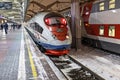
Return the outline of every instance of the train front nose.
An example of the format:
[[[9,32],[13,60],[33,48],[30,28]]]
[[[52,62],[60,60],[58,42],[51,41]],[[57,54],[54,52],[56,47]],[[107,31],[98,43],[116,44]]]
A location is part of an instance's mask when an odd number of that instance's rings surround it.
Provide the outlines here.
[[[69,52],[68,48],[67,50],[47,50],[45,54],[49,55],[53,55],[58,56],[65,55],[69,53]]]

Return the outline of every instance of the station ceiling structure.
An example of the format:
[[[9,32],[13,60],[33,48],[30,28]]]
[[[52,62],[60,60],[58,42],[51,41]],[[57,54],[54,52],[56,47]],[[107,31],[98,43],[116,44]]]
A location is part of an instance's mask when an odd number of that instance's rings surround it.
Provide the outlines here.
[[[26,9],[25,16],[25,21],[29,20],[31,18],[35,15],[40,12],[47,11],[61,12],[65,10],[70,9],[71,5],[71,0],[29,0],[29,3]],[[94,1],[96,0],[79,0],[80,4],[83,4],[87,2]]]
[[[6,19],[18,22],[21,22],[23,19],[23,15],[22,17],[23,13],[23,4],[24,0],[0,0],[0,16]],[[10,3],[12,4],[7,4]]]
[[[61,12],[65,10],[70,9],[71,5],[71,0],[0,0],[0,16],[2,16],[6,18],[7,19],[17,22],[27,21],[28,20],[38,13],[41,12],[46,11],[50,11]],[[3,2],[12,2],[12,8],[8,9],[1,9],[1,3]],[[80,4],[83,4],[90,1],[95,1],[93,0],[79,0]]]

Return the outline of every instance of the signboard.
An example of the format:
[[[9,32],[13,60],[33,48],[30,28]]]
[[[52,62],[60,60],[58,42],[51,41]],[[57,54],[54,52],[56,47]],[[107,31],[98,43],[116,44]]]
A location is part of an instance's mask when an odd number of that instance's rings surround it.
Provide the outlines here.
[[[12,9],[12,2],[0,2],[0,8],[1,10],[5,10]]]

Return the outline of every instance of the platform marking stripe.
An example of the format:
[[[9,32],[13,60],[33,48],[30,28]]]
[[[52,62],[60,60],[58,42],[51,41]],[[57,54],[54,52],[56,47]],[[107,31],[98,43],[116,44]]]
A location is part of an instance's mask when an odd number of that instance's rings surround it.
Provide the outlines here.
[[[18,74],[18,79],[16,80],[26,80],[26,76],[25,63],[25,55],[24,46],[24,42],[23,29],[22,29],[21,42],[21,46],[20,50],[19,61]]]
[[[41,59],[44,59],[43,56],[38,56],[38,55],[37,53],[36,55],[36,50],[38,54],[39,52],[40,53],[38,48],[36,47],[38,46],[35,47],[36,44],[34,43],[32,39],[26,31],[26,35],[27,35],[29,39],[26,41],[28,42],[30,46],[29,47],[31,51],[31,53],[33,57],[32,57],[34,61],[35,65],[37,69],[38,77],[35,78],[38,80],[50,80],[41,62]],[[31,79],[33,79],[32,77]],[[34,45],[34,46],[33,47],[33,45]]]
[[[31,46],[30,47],[31,51],[34,58],[34,59],[37,69],[39,76],[38,74],[38,79],[43,80],[50,80],[41,62],[42,61],[40,60],[45,58],[43,56],[39,56],[39,58],[36,53],[35,54],[36,49],[39,51],[38,47],[37,49],[37,46],[35,50],[35,47]],[[30,40],[28,41],[31,45],[32,44]]]
[[[32,58],[32,55],[28,46],[27,45],[29,57],[31,66],[33,77],[36,78],[37,76],[37,72]]]
[[[37,77],[37,73],[34,63],[32,56],[32,54],[28,45],[28,41],[26,40],[27,47],[28,51],[29,58],[31,66],[33,77],[35,80]]]

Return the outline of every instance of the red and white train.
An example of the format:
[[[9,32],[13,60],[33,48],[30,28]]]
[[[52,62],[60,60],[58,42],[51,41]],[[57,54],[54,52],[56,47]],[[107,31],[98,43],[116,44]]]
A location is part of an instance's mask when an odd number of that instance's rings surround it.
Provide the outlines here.
[[[53,12],[42,12],[36,15],[29,21],[28,22],[28,26],[26,28],[27,30],[30,34],[36,43],[41,46],[40,49],[46,53],[44,54],[50,55],[54,55],[58,56],[68,54],[69,51],[71,46],[72,39],[70,29],[67,23],[67,20],[60,14]]]
[[[83,43],[91,46],[106,50],[112,52],[114,52],[120,54],[120,7],[119,3],[120,5],[120,0],[96,0],[96,1],[88,3],[85,4],[80,7],[80,11],[82,15],[84,23],[85,29],[87,33],[87,35],[83,37]]]

